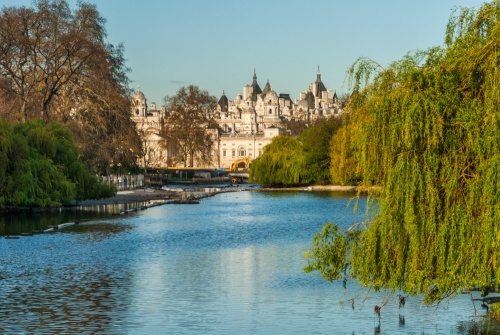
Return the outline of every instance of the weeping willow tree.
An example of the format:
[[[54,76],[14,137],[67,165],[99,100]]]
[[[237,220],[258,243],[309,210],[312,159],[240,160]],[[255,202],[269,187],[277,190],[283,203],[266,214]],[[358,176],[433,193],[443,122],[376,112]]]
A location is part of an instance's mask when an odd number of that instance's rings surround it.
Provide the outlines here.
[[[362,175],[364,186],[381,186],[377,199],[379,209],[374,219],[345,231],[333,224],[328,224],[314,239],[306,271],[318,271],[329,280],[354,278],[363,286],[376,289],[400,290],[409,294],[423,294],[427,303],[437,302],[469,289],[500,289],[500,97],[500,2],[496,1],[476,9],[458,8],[451,17],[447,27],[444,46],[410,54],[384,68],[369,59],[359,59],[350,70],[354,92],[349,108],[353,112],[350,122],[357,123],[358,132],[353,145]]]
[[[273,184],[288,185],[299,184],[303,182],[304,178],[303,165],[304,167],[304,155],[296,138],[284,136],[277,136],[264,149],[263,155],[255,159],[250,167],[250,176],[251,180],[264,184]]]
[[[45,124],[42,120],[33,119],[23,123],[13,125],[0,118],[0,212],[3,206],[44,207],[57,207],[75,200],[94,199],[112,196],[116,193],[114,186],[99,183],[97,178],[79,158],[80,150],[67,128],[58,123]]]

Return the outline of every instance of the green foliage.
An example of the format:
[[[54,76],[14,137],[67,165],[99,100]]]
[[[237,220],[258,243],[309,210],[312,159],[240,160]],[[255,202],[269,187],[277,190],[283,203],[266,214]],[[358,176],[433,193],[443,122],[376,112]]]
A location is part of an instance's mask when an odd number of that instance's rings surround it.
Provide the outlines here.
[[[250,178],[262,184],[269,184],[292,185],[300,184],[303,180],[302,170],[304,157],[297,140],[292,137],[278,136],[273,138],[272,142],[265,147],[262,155],[253,161],[250,167]]]
[[[263,155],[254,160],[250,168],[250,175],[252,180],[262,184],[295,185],[303,184],[320,183],[322,184],[329,183],[329,171],[330,159],[328,146],[329,148],[329,140],[342,123],[339,119],[331,118],[317,123],[317,124],[301,133],[297,138],[281,136],[275,137],[271,143],[265,147]]]
[[[13,127],[0,118],[0,173],[2,177],[0,187],[0,205],[53,207],[70,202],[75,199],[80,199],[104,197],[115,194],[114,188],[107,185],[100,184],[95,176],[83,165],[78,155],[79,151],[68,130],[56,122],[45,126],[41,120],[31,120]]]
[[[367,229],[362,229],[343,251],[346,258],[328,256],[328,248],[341,244],[346,235],[334,234],[330,242],[321,244],[315,239],[314,246],[324,252],[313,252],[312,270],[319,270],[326,278],[331,278],[329,267],[338,268],[349,263],[348,274],[365,286],[377,289],[401,290],[410,294],[423,294],[428,304],[473,288],[500,288],[499,248],[500,196],[500,123],[498,115],[500,108],[500,88],[498,62],[500,55],[497,44],[500,39],[500,2],[491,2],[476,10],[462,9],[450,19],[446,37],[446,46],[408,55],[383,70],[370,60],[360,59],[351,69],[355,91],[350,103],[356,135],[352,148],[356,153],[365,186],[380,185],[379,214]]]
[[[330,281],[344,278],[347,274],[347,256],[348,248],[351,242],[355,238],[359,231],[354,230],[347,232],[342,231],[339,227],[332,223],[328,223],[323,227],[322,231],[315,236],[313,242],[314,246],[313,250],[307,252],[305,256],[311,263],[305,267],[305,271],[308,272],[319,270],[326,279]]]
[[[332,137],[340,127],[342,119],[333,117],[326,120],[322,120],[310,128],[301,133],[298,140],[302,145],[305,166],[303,168],[304,180],[308,182],[326,184],[330,183],[330,175],[329,170],[331,159],[330,157],[329,144]]]
[[[358,123],[350,122],[350,118],[348,116],[345,120],[345,125],[337,131],[331,139],[329,144],[330,156],[330,179],[333,185],[358,185],[361,180],[361,175],[359,163],[358,154],[354,146],[356,135],[359,130]]]
[[[122,44],[115,46],[106,42],[105,20],[98,11],[96,5],[80,1],[71,6],[64,0],[34,0],[31,6],[1,6],[0,11],[0,65],[2,72],[0,83],[0,116],[10,121],[19,122],[43,117],[45,122],[60,122],[69,128],[80,149],[79,157],[95,171],[104,173],[111,163],[134,164],[141,150],[140,141],[130,114],[125,112],[131,110],[131,105],[128,73]],[[38,146],[53,145],[42,149],[50,156],[54,156],[52,150],[58,150],[49,139],[43,138],[48,134],[37,134]]]

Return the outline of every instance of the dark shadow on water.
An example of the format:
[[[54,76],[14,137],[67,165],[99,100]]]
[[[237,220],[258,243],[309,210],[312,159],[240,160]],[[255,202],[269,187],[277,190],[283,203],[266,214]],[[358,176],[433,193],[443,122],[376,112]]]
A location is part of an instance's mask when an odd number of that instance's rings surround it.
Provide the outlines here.
[[[88,206],[82,206],[49,210],[40,212],[26,211],[12,214],[8,214],[0,216],[0,236],[15,235],[40,231],[44,230],[51,226],[55,226],[61,224],[84,220],[93,220],[112,219],[120,217],[117,214],[131,208],[140,208],[147,203],[140,202],[139,203],[119,204]]]

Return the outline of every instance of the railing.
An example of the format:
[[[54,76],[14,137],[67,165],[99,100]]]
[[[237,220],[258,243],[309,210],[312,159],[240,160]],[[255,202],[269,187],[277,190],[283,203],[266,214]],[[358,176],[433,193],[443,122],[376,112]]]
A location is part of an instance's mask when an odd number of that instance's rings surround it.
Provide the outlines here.
[[[111,184],[116,186],[118,190],[126,190],[140,188],[145,186],[144,179],[144,175],[140,174],[138,175],[117,175],[101,176],[100,179],[101,182]]]

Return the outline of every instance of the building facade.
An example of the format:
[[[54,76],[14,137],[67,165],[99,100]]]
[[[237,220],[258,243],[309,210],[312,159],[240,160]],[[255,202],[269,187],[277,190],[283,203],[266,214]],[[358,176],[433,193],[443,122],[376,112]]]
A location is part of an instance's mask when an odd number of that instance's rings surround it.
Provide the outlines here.
[[[143,152],[141,157],[138,157],[137,165],[149,168],[166,168],[168,165],[168,152],[162,142],[163,140],[159,133],[162,128],[166,110],[163,106],[159,111],[153,101],[148,109],[146,96],[138,89],[134,94],[131,100],[132,109],[131,113],[131,117],[135,124],[137,131],[140,136],[142,143]]]
[[[292,101],[289,94],[279,94],[274,90],[269,82],[261,89],[254,69],[252,84],[243,87],[243,95],[239,94],[233,100],[229,100],[224,92],[219,100],[217,108],[212,115],[219,125],[219,155],[220,167],[229,168],[233,162],[247,158],[253,160],[261,155],[265,146],[270,143],[275,136],[288,134],[284,122],[289,121],[301,121],[309,123],[321,118],[342,116],[343,111],[336,93],[332,90],[326,88],[322,81],[319,67],[316,81],[310,84],[308,90],[300,93],[300,98]]]
[[[211,166],[203,166],[203,168],[229,168],[236,161],[252,160],[262,155],[265,146],[271,142],[274,137],[288,134],[285,124],[286,121],[300,121],[309,123],[321,118],[336,117],[342,115],[343,111],[339,100],[335,92],[324,85],[318,68],[316,81],[310,84],[308,90],[301,92],[299,99],[292,100],[288,94],[278,94],[267,80],[264,90],[260,88],[255,70],[252,83],[243,87],[243,95],[237,94],[234,100],[229,100],[223,92],[214,111],[209,112],[209,117],[216,121],[218,125],[218,131],[214,132],[215,137],[214,160]],[[148,110],[146,98],[141,91],[137,90],[132,98],[132,118],[136,125],[138,132],[143,137],[144,157],[138,163],[142,166],[157,167],[164,168],[169,166],[169,152],[164,147],[160,134],[166,111],[164,105],[158,110],[154,102]]]

